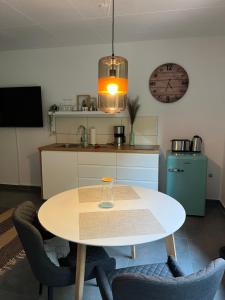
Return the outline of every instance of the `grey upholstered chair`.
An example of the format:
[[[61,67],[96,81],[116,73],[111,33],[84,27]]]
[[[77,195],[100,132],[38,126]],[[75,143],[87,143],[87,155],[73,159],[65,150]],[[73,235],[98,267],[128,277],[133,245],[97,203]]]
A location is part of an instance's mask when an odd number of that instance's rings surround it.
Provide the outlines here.
[[[13,215],[13,221],[25,251],[32,270],[35,276],[39,282],[41,287],[39,291],[42,290],[42,284],[48,286],[48,299],[53,300],[53,287],[57,287],[71,285],[75,283],[75,277],[76,261],[75,256],[70,266],[62,266],[58,267],[52,263],[46,254],[44,247],[43,236],[41,233],[40,226],[37,226],[37,215],[36,208],[32,202],[28,201],[17,207]],[[98,265],[102,267],[106,273],[115,268],[115,260],[109,257],[102,247],[87,247],[87,253],[85,275],[85,281],[96,277],[95,268]],[[74,250],[74,255],[76,254]]]
[[[105,300],[212,300],[218,288],[224,273],[225,265],[225,261],[222,259],[217,259],[211,262],[207,267],[200,271],[187,276],[185,276],[171,257],[169,257],[167,263],[163,263],[132,267],[114,270],[107,275],[104,272],[101,267],[97,267],[97,282],[99,286],[102,297]]]

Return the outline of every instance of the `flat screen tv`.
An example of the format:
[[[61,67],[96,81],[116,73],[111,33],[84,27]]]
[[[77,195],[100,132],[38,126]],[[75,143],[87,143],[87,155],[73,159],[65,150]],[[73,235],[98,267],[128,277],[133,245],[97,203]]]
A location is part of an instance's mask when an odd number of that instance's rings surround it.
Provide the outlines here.
[[[41,90],[41,86],[32,86],[28,87],[4,87],[0,88],[0,127],[43,127],[42,103]]]

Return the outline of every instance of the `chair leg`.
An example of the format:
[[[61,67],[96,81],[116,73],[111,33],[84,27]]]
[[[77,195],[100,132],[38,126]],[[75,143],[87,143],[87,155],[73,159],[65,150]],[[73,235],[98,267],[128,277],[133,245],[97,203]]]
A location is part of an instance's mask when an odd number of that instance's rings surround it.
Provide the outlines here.
[[[48,287],[48,300],[53,300],[53,287]]]
[[[42,295],[43,287],[42,283],[39,283],[39,295]]]

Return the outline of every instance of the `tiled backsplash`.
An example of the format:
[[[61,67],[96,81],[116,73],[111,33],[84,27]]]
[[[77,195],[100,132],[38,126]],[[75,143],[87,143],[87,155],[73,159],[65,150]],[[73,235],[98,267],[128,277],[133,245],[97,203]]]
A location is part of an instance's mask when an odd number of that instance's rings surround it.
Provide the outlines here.
[[[80,143],[80,135],[78,132],[78,127],[83,124],[88,130],[92,127],[96,127],[96,143],[101,144],[112,143],[114,139],[113,132],[113,126],[118,125],[124,125],[125,127],[126,143],[129,143],[129,137],[130,127],[129,118],[123,117],[56,117],[56,137],[58,143]],[[135,144],[143,145],[156,144],[158,143],[158,118],[153,116],[140,116],[136,118],[134,125],[135,137]]]

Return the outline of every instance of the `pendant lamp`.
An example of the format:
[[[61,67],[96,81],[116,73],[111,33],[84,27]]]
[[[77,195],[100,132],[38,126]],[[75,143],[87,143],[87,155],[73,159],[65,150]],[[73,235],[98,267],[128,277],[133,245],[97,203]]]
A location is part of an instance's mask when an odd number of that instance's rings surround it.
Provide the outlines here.
[[[100,110],[107,113],[116,113],[125,110],[126,106],[127,95],[128,89],[128,62],[125,58],[118,56],[114,56],[114,0],[112,2],[112,55],[100,58],[98,65],[98,105]]]

